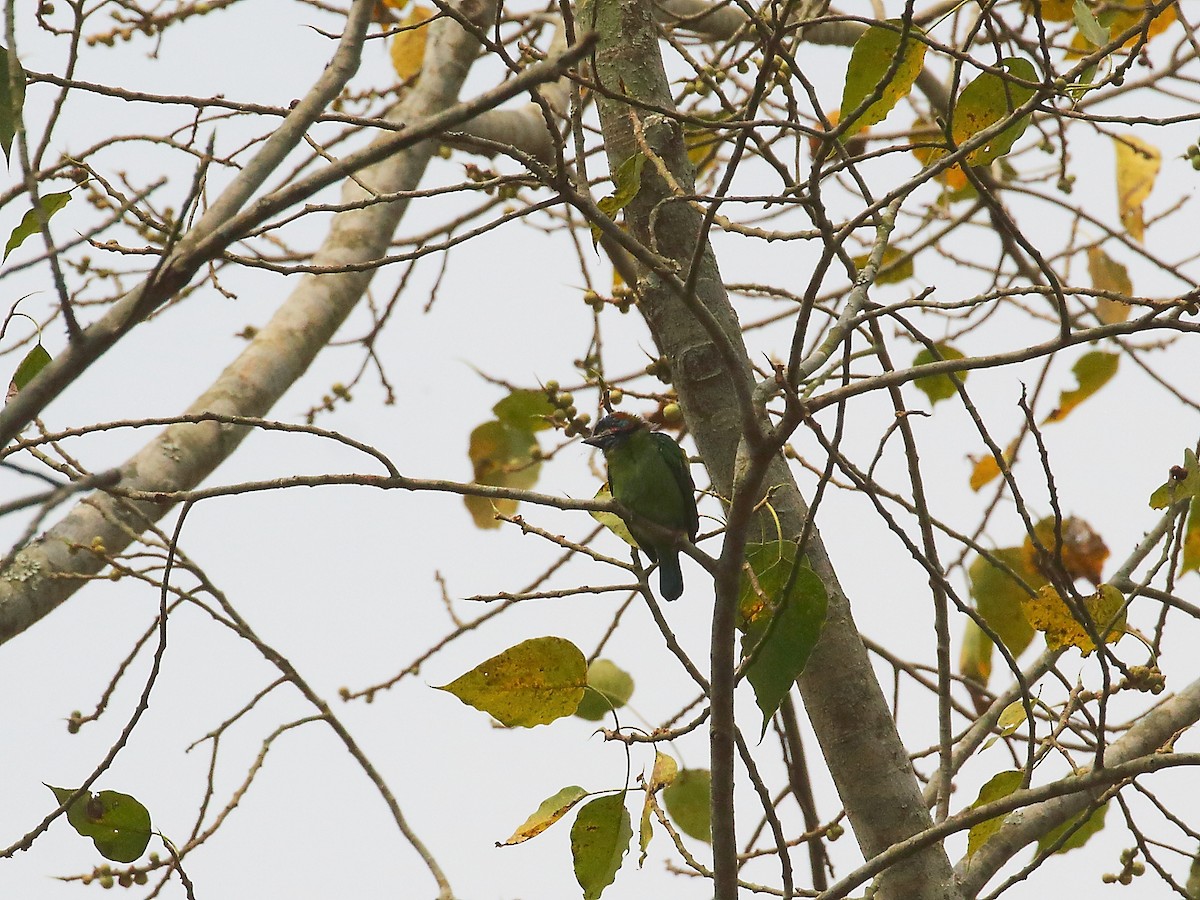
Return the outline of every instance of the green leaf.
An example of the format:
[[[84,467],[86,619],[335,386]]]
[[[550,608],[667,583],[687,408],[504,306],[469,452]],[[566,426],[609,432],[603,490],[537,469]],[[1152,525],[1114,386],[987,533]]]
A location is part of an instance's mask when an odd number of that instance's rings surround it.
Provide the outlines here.
[[[882,121],[901,99],[909,93],[922,68],[926,45],[918,38],[924,34],[920,28],[910,25],[903,36],[904,24],[900,19],[890,19],[886,22],[896,29],[873,25],[856,40],[848,67],[839,114],[839,122],[847,122],[850,115],[871,96],[880,95],[848,124],[843,138],[848,138],[864,128]],[[889,79],[897,54],[902,54]]]
[[[436,687],[452,694],[465,703],[488,713],[507,726],[529,727],[549,723],[575,712],[583,695],[587,676],[585,659],[577,647],[568,640],[557,637],[542,637],[525,641],[486,661],[449,684]]]
[[[51,362],[51,356],[39,341],[24,357],[15,371],[7,392],[6,402],[10,400],[32,380],[47,365]]]
[[[1027,620],[1022,607],[1022,600],[1029,596],[1019,582],[1003,569],[984,557],[978,557],[969,568],[970,591],[980,614],[997,634],[1014,657],[1018,656],[1027,648],[1033,637],[1034,630]],[[992,555],[1007,566],[1035,591],[1047,582],[1045,577],[1030,565],[1028,558],[1020,546],[992,551]]]
[[[789,541],[747,545],[746,563],[752,574],[743,572],[739,604],[741,619],[743,657],[755,655],[745,675],[754,690],[757,703],[763,715],[763,731],[805,666],[820,636],[827,610],[827,593],[819,577],[803,564],[797,563],[795,544]]]
[[[615,189],[613,193],[597,202],[598,208],[611,219],[615,220],[617,214],[637,196],[641,186],[641,173],[647,158],[639,150],[620,164],[613,178]],[[599,240],[601,230],[593,223],[591,227],[593,244]]]
[[[1079,358],[1071,369],[1078,382],[1078,388],[1061,391],[1058,407],[1045,418],[1044,423],[1059,422],[1078,406],[1102,388],[1116,373],[1120,358],[1118,354],[1099,351],[1090,351]]]
[[[1021,771],[1012,770],[1001,772],[994,776],[981,788],[977,798],[970,807],[974,809],[1012,794],[1020,787],[1023,775]],[[1000,815],[977,824],[969,830],[967,857],[971,856],[993,835],[999,830],[1006,816]]]
[[[663,800],[668,813],[681,831],[693,838],[711,844],[711,773],[705,769],[684,769],[676,774],[674,781],[663,790]]]
[[[615,180],[615,191],[613,195],[618,209],[622,209],[635,198],[640,190],[642,170],[646,161],[645,155],[640,152],[635,152],[618,167]]]
[[[151,818],[147,809],[138,801],[129,795],[113,791],[102,791],[97,794],[85,793],[67,808],[67,820],[80,835],[91,838],[98,852],[107,859],[122,863],[133,863],[144,853],[152,834]],[[60,804],[64,803],[75,793],[74,789],[59,788],[48,785]]]
[[[1104,46],[1110,41],[1109,29],[1101,25],[1083,0],[1074,0],[1073,9],[1073,17],[1079,32],[1087,41],[1097,47]]]
[[[18,247],[30,236],[39,232],[40,227],[35,209],[31,209],[24,214],[21,222],[12,232],[4,250],[3,259],[6,260],[9,254]],[[41,207],[44,211],[47,220],[66,205],[70,198],[70,191],[43,195],[39,199]]]
[[[590,721],[599,721],[612,710],[621,708],[629,701],[634,689],[634,679],[608,659],[597,659],[589,665],[587,673],[588,688],[574,714],[580,718]]]
[[[1200,496],[1194,496],[1191,501],[1188,519],[1184,535],[1182,560],[1180,572],[1183,573],[1200,570]]]
[[[556,409],[543,391],[515,390],[493,407],[493,411],[499,421],[520,431],[537,432],[551,427],[550,418]]]
[[[1008,118],[1034,95],[1034,89],[1020,85],[989,72],[983,72],[962,90],[954,109],[952,135],[955,144],[960,145],[978,133]],[[1008,152],[1027,127],[1030,119],[1029,115],[1025,115],[967,155],[966,162],[971,166],[987,165]],[[1017,78],[1031,83],[1038,80],[1034,66],[1027,60],[1015,57],[1002,60],[996,65]]]
[[[536,811],[503,843],[497,843],[497,847],[509,846],[521,843],[539,835],[561,819],[577,804],[589,794],[586,790],[578,786],[567,786],[541,803]]]
[[[913,385],[926,394],[932,406],[938,402],[956,396],[957,392],[954,381],[949,374],[937,374],[914,379]],[[965,358],[965,354],[946,343],[939,343],[935,345],[937,356],[927,348],[922,349],[914,358],[913,367],[927,365],[940,359],[957,360]],[[960,381],[965,382],[968,374],[965,370],[955,374]]]
[[[1200,464],[1194,451],[1187,447],[1184,452],[1184,465],[1180,467],[1172,467],[1168,481],[1155,490],[1151,496],[1149,503],[1152,509],[1164,509],[1188,498],[1194,500],[1200,496]]]
[[[15,138],[17,116],[22,108],[25,94],[25,72],[18,61],[18,76],[15,94],[11,89],[9,74],[9,55],[7,49],[0,45],[0,146],[7,161],[10,157],[12,144]]]
[[[582,889],[584,900],[596,900],[614,880],[632,839],[631,818],[624,804],[624,792],[598,798],[588,803],[580,811],[571,829],[571,846],[576,878]]]
[[[506,421],[492,420],[475,428],[470,435],[469,456],[473,464],[475,484],[529,490],[536,484],[540,471],[537,440],[530,428],[515,426]],[[495,514],[513,515],[518,505],[517,500],[473,496],[464,496],[464,501],[474,520],[475,526],[484,529],[499,527]]]
[[[1103,828],[1108,807],[1107,803],[1090,813],[1086,810],[1042,836],[1038,842],[1037,848],[1039,853],[1046,851],[1057,842],[1060,837],[1072,828],[1076,829],[1054,853],[1062,853],[1083,847],[1091,837]]]
[[[611,512],[593,512],[589,512],[593,518],[631,546],[638,546],[623,519]],[[600,501],[609,501],[613,499],[607,483],[597,491],[594,499]]]

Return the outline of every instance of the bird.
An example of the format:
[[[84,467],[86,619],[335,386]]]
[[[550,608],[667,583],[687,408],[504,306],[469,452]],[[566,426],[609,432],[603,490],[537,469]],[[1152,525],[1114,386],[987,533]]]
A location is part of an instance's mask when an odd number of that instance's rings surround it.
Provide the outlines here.
[[[637,516],[685,535],[694,543],[698,530],[698,517],[694,485],[687,456],[678,443],[665,433],[651,431],[649,424],[639,416],[617,411],[598,420],[592,435],[583,441],[602,450],[606,461],[610,491],[614,498]],[[635,522],[627,522],[630,533],[638,545],[659,567],[659,586],[662,596],[669,601],[682,596],[684,586],[679,561],[678,541],[649,533]]]

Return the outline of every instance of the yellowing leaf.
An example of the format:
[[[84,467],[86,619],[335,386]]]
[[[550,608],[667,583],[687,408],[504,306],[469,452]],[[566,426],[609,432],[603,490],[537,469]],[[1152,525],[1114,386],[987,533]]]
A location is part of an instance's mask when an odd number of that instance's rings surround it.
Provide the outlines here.
[[[1152,509],[1164,509],[1186,498],[1195,499],[1200,496],[1200,464],[1194,451],[1185,447],[1184,456],[1184,465],[1172,467],[1168,481],[1153,492],[1149,502]]]
[[[655,805],[654,794],[673,783],[678,773],[678,765],[672,757],[656,750],[655,761],[650,778],[645,783],[645,797],[639,831],[639,868],[643,865],[646,858],[646,852],[653,835],[652,815]]]
[[[1058,406],[1044,419],[1044,424],[1061,421],[1075,408],[1094,394],[1110,380],[1116,373],[1119,361],[1119,354],[1098,351],[1090,351],[1079,358],[1072,369],[1079,387],[1061,392]]]
[[[698,117],[713,122],[713,128],[696,122],[685,122],[683,126],[686,151],[699,177],[713,166],[717,159],[719,149],[725,137],[724,132],[716,126],[721,122],[729,118],[729,112],[721,111],[715,114],[693,113]]]
[[[1120,294],[1127,297],[1132,297],[1133,288],[1126,266],[1112,259],[1100,248],[1094,247],[1088,249],[1088,270],[1094,289]],[[1126,321],[1131,314],[1131,304],[1101,297],[1097,301],[1097,316],[1105,325]]]
[[[395,71],[402,81],[408,81],[417,75],[422,68],[428,31],[425,24],[437,13],[433,8],[417,5],[412,8],[399,24],[397,33],[393,36],[390,47],[391,60]]]
[[[980,556],[971,565],[968,571],[971,595],[981,616],[997,634],[1014,657],[1019,656],[1032,640],[1034,631],[1026,617],[1022,604],[1028,595],[1022,584],[1006,571],[986,558]],[[1045,584],[1045,578],[1029,564],[1021,548],[1014,547],[996,550],[991,553],[998,561],[1007,565],[1012,572],[1034,590]]]
[[[670,816],[681,831],[698,840],[711,844],[711,809],[710,805],[711,777],[709,770],[699,769],[684,769],[678,773],[673,783],[663,791],[663,800]]]
[[[906,28],[900,19],[889,19],[886,24],[892,27],[872,25],[856,40],[848,67],[839,114],[842,122],[869,98],[876,98],[850,123],[843,135],[847,138],[866,127],[882,121],[903,96],[908,94],[922,68],[926,47],[918,38],[925,33],[915,26]]]
[[[1100,535],[1085,521],[1072,515],[1063,520],[1061,527],[1061,564],[1067,575],[1073,580],[1084,578],[1096,586],[1101,581],[1103,565],[1110,552]],[[1043,519],[1035,525],[1034,532],[1038,542],[1051,555],[1055,553],[1056,537],[1055,518],[1051,516]],[[1037,550],[1033,539],[1027,535],[1023,549],[1028,566],[1039,571],[1048,578],[1050,573],[1040,570]]]
[[[656,750],[655,761],[648,785],[648,789],[655,792],[673,783],[678,773],[678,765],[673,757]]]
[[[548,723],[575,712],[583,695],[587,677],[586,661],[577,647],[568,640],[557,637],[542,637],[525,641],[486,661],[449,684],[436,688],[452,694],[463,702],[489,714],[505,725],[525,727]]]
[[[1010,118],[1016,109],[1033,97],[1034,89],[988,72],[983,72],[962,90],[954,109],[952,134],[955,144],[960,145],[982,131]],[[972,166],[986,165],[1006,154],[1028,125],[1030,116],[1026,113],[988,141],[969,153],[965,161]],[[1015,78],[1035,83],[1038,79],[1035,68],[1028,60],[1013,57],[1000,61],[996,66],[1004,69]]]
[[[1116,156],[1116,183],[1119,215],[1123,226],[1132,239],[1142,242],[1144,235],[1143,204],[1151,192],[1161,165],[1161,153],[1157,147],[1133,135],[1113,139]]]
[[[638,546],[628,529],[624,520],[614,513],[608,512],[593,512],[589,514],[597,521],[631,546]],[[609,501],[613,499],[609,488],[606,482],[597,492],[594,499],[598,501]]]
[[[992,661],[994,646],[990,639],[974,620],[968,619],[966,623],[959,660],[959,672],[964,678],[977,682],[981,687],[986,687],[992,670]]]
[[[542,414],[551,405],[539,392],[517,391],[494,406],[498,418],[480,425],[471,432],[468,453],[473,466],[473,482],[483,485],[528,490],[536,484],[540,471],[540,453],[534,431],[546,427]],[[476,527],[486,529],[499,527],[496,514],[512,515],[518,506],[517,500],[464,495],[464,502],[472,516]]]
[[[875,281],[876,285],[893,284],[914,276],[914,268],[913,257],[905,251],[895,247],[889,246],[884,249],[881,267]],[[853,258],[855,265],[860,269],[867,265],[871,254],[864,254]]]
[[[581,809],[571,830],[571,846],[576,878],[582,889],[584,900],[598,900],[604,890],[614,881],[632,837],[632,831],[629,813],[624,804],[624,792],[592,800]]]
[[[1031,624],[1045,635],[1048,648],[1054,650],[1066,646],[1077,647],[1086,657],[1096,648],[1090,635],[1052,585],[1044,585],[1034,598],[1023,597],[1022,603],[1025,614]],[[1116,643],[1125,632],[1124,596],[1113,585],[1101,584],[1094,595],[1083,598],[1083,606],[1096,632],[1103,637],[1105,643]]]
[[[996,723],[1001,735],[1008,736],[1015,733],[1026,720],[1027,716],[1024,702],[1020,699],[1008,705],[998,718]]]
[[[612,710],[621,708],[629,701],[634,689],[634,680],[629,674],[607,659],[596,659],[589,665],[587,675],[588,688],[575,712],[577,717],[590,721],[599,721]]]
[[[1020,787],[1023,779],[1022,771],[1011,770],[1002,772],[994,776],[981,788],[976,800],[971,805],[972,810],[1010,795]],[[999,830],[1006,816],[1002,815],[978,823],[969,830],[967,856],[971,856],[992,836]]]
[[[949,152],[948,146],[934,146],[943,141],[943,135],[939,128],[926,119],[920,118],[914,123],[911,134],[913,142],[909,149],[922,165],[926,166],[940,159]],[[965,189],[970,187],[969,181],[961,166],[956,164],[938,173],[935,178],[947,188],[950,200],[959,199]]]
[[[932,406],[941,400],[957,396],[957,391],[953,378],[948,374],[937,374],[916,378],[913,382],[914,386],[926,394]],[[913,361],[914,367],[930,364],[940,359],[951,360],[963,359],[965,354],[946,343],[939,343],[934,346],[938,352],[935,356],[927,347],[918,352]],[[959,380],[965,382],[968,374],[965,370],[954,374]]]
[[[497,843],[496,847],[509,846],[524,842],[542,833],[558,821],[589,793],[580,786],[567,786],[541,803],[536,811],[503,843]]]

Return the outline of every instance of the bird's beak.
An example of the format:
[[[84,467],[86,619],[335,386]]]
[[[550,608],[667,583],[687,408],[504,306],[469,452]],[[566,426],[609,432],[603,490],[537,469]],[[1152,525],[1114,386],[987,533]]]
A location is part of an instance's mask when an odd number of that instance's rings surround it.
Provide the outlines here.
[[[594,435],[589,437],[584,438],[582,442],[589,445],[598,447],[602,447],[603,437]]]

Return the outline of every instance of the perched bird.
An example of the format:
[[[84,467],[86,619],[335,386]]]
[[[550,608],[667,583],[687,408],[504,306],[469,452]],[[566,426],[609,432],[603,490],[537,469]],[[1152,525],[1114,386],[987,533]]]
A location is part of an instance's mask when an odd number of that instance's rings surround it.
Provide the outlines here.
[[[685,453],[669,435],[650,431],[648,422],[635,415],[619,412],[604,417],[597,423],[593,434],[583,442],[602,449],[606,460],[610,489],[613,497],[638,516],[686,535],[693,542],[699,529],[694,485]],[[638,545],[659,567],[659,590],[666,600],[674,600],[683,593],[683,581],[679,563],[679,551],[676,541],[656,535],[652,536],[634,522],[628,522],[629,531]]]

